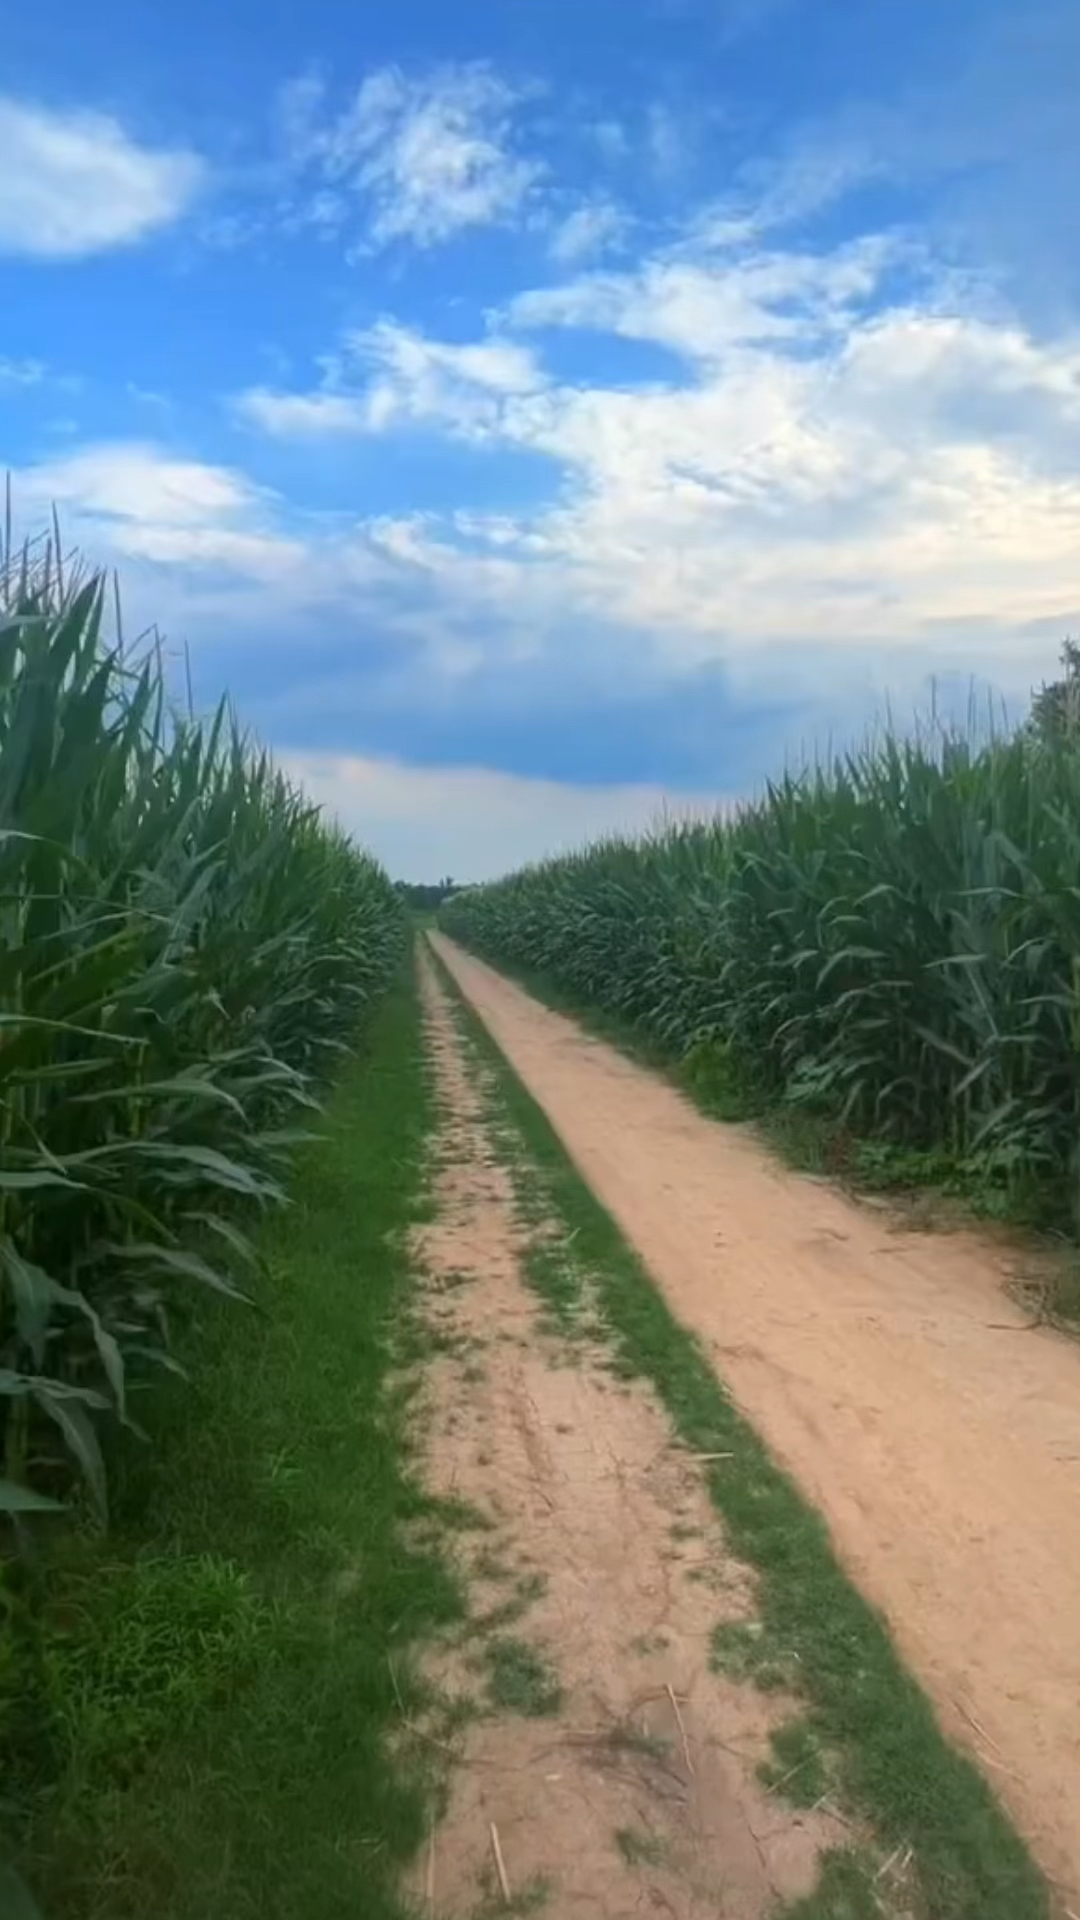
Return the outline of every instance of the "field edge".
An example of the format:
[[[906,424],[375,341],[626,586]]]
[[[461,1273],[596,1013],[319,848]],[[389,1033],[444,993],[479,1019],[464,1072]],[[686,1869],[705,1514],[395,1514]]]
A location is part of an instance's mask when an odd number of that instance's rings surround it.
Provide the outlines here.
[[[120,1450],[113,1533],[81,1532],[44,1569],[50,1603],[35,1645],[35,1691],[0,1699],[22,1740],[20,1777],[4,1811],[6,1849],[50,1920],[202,1920],[207,1912],[258,1920],[406,1920],[398,1878],[428,1832],[433,1781],[395,1734],[427,1695],[412,1658],[421,1640],[462,1613],[459,1585],[433,1536],[426,1497],[410,1473],[409,1312],[416,1276],[408,1231],[424,1215],[433,1101],[415,980],[411,971],[387,994],[341,1078],[290,1185],[290,1204],[260,1236],[267,1272],[256,1313],[239,1325],[233,1303],[213,1304],[202,1320],[197,1393],[164,1392],[149,1415],[160,1450]]]

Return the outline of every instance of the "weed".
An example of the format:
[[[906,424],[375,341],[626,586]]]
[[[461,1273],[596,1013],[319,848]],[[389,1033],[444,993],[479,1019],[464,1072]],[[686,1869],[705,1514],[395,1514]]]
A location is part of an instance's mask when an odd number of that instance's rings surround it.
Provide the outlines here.
[[[474,1578],[494,1583],[508,1580],[513,1577],[513,1570],[493,1546],[483,1546],[472,1561],[472,1573]]]
[[[885,1909],[879,1894],[877,1871],[872,1860],[864,1853],[851,1849],[831,1850],[821,1859],[817,1885],[808,1896],[785,1904],[779,1911],[775,1920],[881,1920]]]
[[[543,1717],[558,1713],[562,1702],[562,1689],[548,1660],[537,1648],[522,1640],[511,1637],[501,1637],[492,1640],[484,1650],[483,1659],[487,1668],[489,1693],[493,1705],[503,1710],[529,1717]]]
[[[543,1594],[547,1584],[546,1577],[538,1573],[519,1576],[514,1594],[505,1601],[477,1616],[473,1624],[477,1632],[492,1632],[516,1623]]]
[[[789,1803],[802,1807],[814,1807],[824,1798],[832,1782],[827,1760],[817,1729],[811,1720],[798,1716],[774,1729],[769,1737],[773,1757],[759,1766],[759,1778],[771,1792],[781,1794]]]
[[[432,1510],[447,1528],[457,1531],[467,1532],[472,1531],[491,1532],[495,1522],[471,1501],[458,1495],[441,1496],[430,1496],[429,1502]]]
[[[725,1621],[714,1629],[711,1644],[711,1663],[714,1669],[734,1679],[751,1682],[761,1691],[774,1692],[792,1688],[796,1679],[796,1663],[790,1656],[785,1658],[779,1653],[773,1636],[768,1634],[763,1621]]]
[[[623,1827],[616,1830],[614,1838],[618,1849],[625,1863],[632,1867],[660,1865],[665,1857],[665,1848],[663,1842],[653,1835],[640,1829]]]

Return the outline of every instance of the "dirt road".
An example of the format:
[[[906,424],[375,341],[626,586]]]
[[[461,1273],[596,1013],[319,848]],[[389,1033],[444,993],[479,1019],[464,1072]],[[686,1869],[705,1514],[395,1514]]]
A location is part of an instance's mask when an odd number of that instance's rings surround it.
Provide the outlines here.
[[[1047,1330],[1032,1330],[1003,1291],[1004,1257],[974,1235],[893,1232],[885,1215],[778,1165],[747,1132],[704,1119],[677,1091],[546,1008],[438,935],[433,942],[458,983],[557,1130],[576,1164],[647,1264],[675,1311],[704,1341],[737,1402],[828,1521],[839,1555],[864,1592],[884,1610],[901,1649],[930,1692],[952,1737],[972,1749],[1068,1903],[1080,1914],[1080,1347]]]
[[[431,1220],[417,1231],[415,1249],[423,1275],[423,1391],[417,1422],[425,1485],[472,1519],[458,1535],[459,1570],[470,1601],[464,1629],[433,1651],[428,1665],[442,1701],[469,1701],[466,1715],[450,1714],[454,1761],[414,1891],[422,1911],[450,1917],[543,1913],[555,1920],[617,1920],[649,1912],[679,1920],[767,1920],[779,1902],[811,1894],[825,1852],[852,1844],[852,1826],[826,1807],[796,1808],[768,1790],[756,1772],[790,1704],[710,1671],[709,1648],[716,1622],[753,1613],[753,1576],[727,1553],[698,1465],[677,1443],[647,1383],[616,1380],[602,1328],[584,1312],[571,1334],[554,1322],[523,1276],[530,1243],[556,1244],[559,1222],[535,1206],[523,1221],[507,1161],[522,1158],[490,1115],[482,1083],[429,966],[422,981],[442,1118]],[[878,1880],[883,1914],[907,1912],[902,1880]]]

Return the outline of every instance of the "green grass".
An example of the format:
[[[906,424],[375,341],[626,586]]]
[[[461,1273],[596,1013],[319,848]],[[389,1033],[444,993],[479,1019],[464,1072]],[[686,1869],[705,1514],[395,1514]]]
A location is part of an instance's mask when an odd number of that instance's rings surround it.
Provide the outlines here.
[[[483,1633],[494,1633],[520,1621],[546,1590],[546,1576],[538,1572],[517,1577],[513,1594],[506,1600],[476,1615],[472,1623],[475,1631]]]
[[[659,1866],[666,1856],[663,1843],[650,1833],[640,1829],[625,1827],[616,1830],[614,1838],[619,1852],[627,1866]]]
[[[827,1753],[823,1750],[817,1729],[812,1720],[796,1717],[773,1729],[770,1740],[772,1758],[759,1766],[759,1778],[772,1793],[780,1793],[790,1803],[807,1808],[815,1807],[825,1798],[832,1784]]]
[[[424,1150],[431,1105],[412,985],[393,992],[333,1099],[320,1143],[305,1150],[288,1209],[262,1236],[268,1271],[258,1311],[243,1318],[227,1303],[203,1318],[197,1388],[160,1397],[143,1412],[158,1446],[124,1450],[113,1467],[114,1529],[106,1541],[90,1530],[54,1546],[37,1569],[47,1602],[17,1661],[0,1670],[6,1847],[52,1920],[403,1920],[397,1874],[426,1834],[434,1782],[419,1751],[391,1736],[426,1699],[411,1656],[425,1634],[463,1615],[462,1597],[437,1548],[442,1521],[409,1477],[404,1431],[410,1395],[394,1370],[414,1284],[402,1236],[422,1203]]]
[[[854,1848],[830,1852],[822,1862],[818,1884],[810,1895],[790,1903],[783,1909],[783,1920],[879,1920],[889,1909],[879,1895],[879,1886],[875,1884],[876,1872],[872,1862]],[[901,1903],[900,1912],[908,1911],[905,1903]]]
[[[611,1218],[574,1169],[553,1128],[440,964],[461,1028],[497,1097],[503,1128],[512,1127],[519,1143],[511,1170],[518,1184],[531,1187],[534,1212],[540,1187],[551,1216],[573,1237],[573,1269],[587,1276],[625,1365],[653,1383],[681,1440],[695,1453],[725,1452],[723,1466],[706,1470],[706,1483],[732,1552],[758,1571],[759,1631],[744,1637],[739,1650],[749,1666],[771,1667],[797,1691],[803,1704],[799,1740],[828,1752],[842,1798],[870,1820],[883,1847],[913,1846],[913,1864],[926,1920],[1045,1920],[1049,1912],[1046,1884],[979,1771],[945,1741],[925,1695],[899,1659],[882,1619],[852,1586],[834,1556],[825,1526],[739,1414],[694,1336],[679,1324]],[[798,1916],[862,1914],[852,1887],[857,1870],[846,1855],[828,1869],[843,1883],[846,1906],[805,1903]],[[565,1315],[568,1260],[562,1261],[554,1306]],[[551,1261],[529,1267],[531,1283],[542,1286]]]
[[[492,1704],[501,1710],[529,1717],[546,1717],[557,1713],[562,1703],[562,1689],[547,1656],[533,1645],[517,1637],[499,1636],[491,1639],[483,1649],[482,1660],[488,1675],[488,1689]]]
[[[762,1620],[721,1622],[712,1635],[711,1664],[715,1671],[724,1673],[731,1678],[750,1682],[761,1692],[784,1691],[790,1683],[792,1662],[775,1644],[773,1636],[766,1634]]]

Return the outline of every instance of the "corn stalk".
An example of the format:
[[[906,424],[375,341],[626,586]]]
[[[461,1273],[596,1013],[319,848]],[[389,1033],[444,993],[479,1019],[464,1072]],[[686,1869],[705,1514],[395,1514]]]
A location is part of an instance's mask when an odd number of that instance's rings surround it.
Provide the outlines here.
[[[611,840],[455,896],[440,916],[448,931],[490,959],[544,978],[580,1003],[619,1015],[677,1060],[713,1047],[767,1100],[811,1105],[859,1134],[917,1152],[936,1153],[999,1186],[1076,1186],[1080,1060],[1077,982],[1080,963],[1080,753],[1073,742],[1022,731],[986,743],[953,736],[879,740],[826,766],[780,780],[736,816],[666,828],[639,841]]]
[[[258,1279],[247,1227],[282,1196],[281,1178],[319,1088],[402,952],[403,914],[387,875],[328,824],[241,733],[224,707],[206,724],[171,713],[157,647],[133,659],[105,635],[106,580],[61,564],[57,537],[0,562],[0,1455],[0,1513],[18,1516],[70,1491],[72,1463],[101,1511],[107,1503],[102,1428],[131,1418],[135,1396],[170,1358],[170,1333],[205,1288],[244,1299]]]

